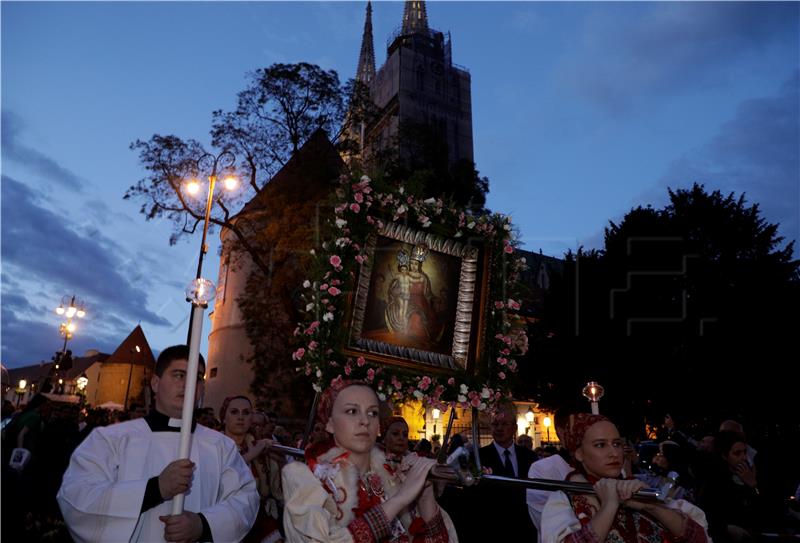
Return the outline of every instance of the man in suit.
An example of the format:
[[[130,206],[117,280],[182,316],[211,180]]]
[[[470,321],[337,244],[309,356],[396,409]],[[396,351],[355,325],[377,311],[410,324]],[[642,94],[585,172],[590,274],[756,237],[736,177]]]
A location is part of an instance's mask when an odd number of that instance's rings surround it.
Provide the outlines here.
[[[475,528],[476,539],[469,538],[475,541],[536,541],[537,534],[528,512],[525,488],[515,488],[487,483],[478,484],[478,494],[475,498],[478,509],[474,517],[478,524]],[[532,463],[538,459],[534,452],[526,448],[515,444],[517,425],[516,407],[510,402],[498,408],[491,421],[492,443],[479,449],[482,467],[491,469],[493,475],[525,479]]]

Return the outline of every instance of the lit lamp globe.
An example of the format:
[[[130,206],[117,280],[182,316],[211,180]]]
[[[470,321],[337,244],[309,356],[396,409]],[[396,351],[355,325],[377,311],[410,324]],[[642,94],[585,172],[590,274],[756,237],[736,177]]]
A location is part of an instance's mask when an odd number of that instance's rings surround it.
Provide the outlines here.
[[[216,296],[216,288],[213,282],[204,278],[199,278],[191,281],[185,290],[186,300],[197,306],[207,307],[208,303]]]
[[[77,387],[81,392],[85,389],[88,384],[89,380],[85,373],[84,372],[81,376],[76,379],[76,383]]]
[[[604,388],[596,382],[591,381],[583,388],[582,393],[585,398],[590,401],[592,414],[599,414],[599,400],[604,396]]]

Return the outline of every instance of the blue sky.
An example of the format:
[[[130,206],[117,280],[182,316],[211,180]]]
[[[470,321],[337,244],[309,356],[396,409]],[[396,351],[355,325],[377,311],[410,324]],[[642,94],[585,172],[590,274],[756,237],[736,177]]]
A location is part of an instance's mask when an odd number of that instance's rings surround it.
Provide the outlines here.
[[[2,363],[12,367],[48,359],[60,345],[54,308],[65,293],[86,299],[89,313],[71,344],[76,353],[94,347],[109,353],[139,321],[155,350],[185,340],[188,306],[183,300],[183,286],[194,276],[200,234],[168,246],[171,224],[144,221],[135,202],[121,200],[126,188],[144,175],[129,144],[158,132],[207,141],[212,110],[232,108],[246,72],[278,62],[308,61],[338,72],[342,80],[354,76],[366,4],[360,2],[134,3],[2,2]],[[491,179],[488,207],[513,215],[527,249],[559,256],[567,249],[601,246],[603,227],[637,205],[665,205],[668,187],[686,187],[697,180],[711,189],[745,192],[788,239],[800,239],[800,3],[626,3],[428,2],[430,26],[452,34],[454,61],[470,70],[472,77],[473,136],[477,168]],[[401,23],[402,3],[377,2],[373,14],[376,58],[382,64],[389,34]],[[216,281],[218,259],[212,247],[203,274]]]

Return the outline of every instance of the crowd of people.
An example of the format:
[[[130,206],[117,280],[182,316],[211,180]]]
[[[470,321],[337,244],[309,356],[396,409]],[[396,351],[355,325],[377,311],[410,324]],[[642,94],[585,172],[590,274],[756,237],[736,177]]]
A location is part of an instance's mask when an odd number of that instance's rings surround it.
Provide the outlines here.
[[[550,542],[745,542],[800,533],[798,476],[769,467],[736,421],[723,421],[715,435],[691,436],[666,416],[658,440],[647,442],[626,439],[611,419],[568,405],[556,411],[554,425],[560,446],[534,447],[529,435],[518,436],[513,403],[499,406],[490,419],[491,443],[480,448],[471,465],[480,465],[484,473],[515,479],[542,479],[580,483],[593,487],[593,492],[569,492],[484,483],[473,486],[445,485],[427,476],[439,459],[461,457],[472,448],[467,436],[455,434],[442,446],[439,439],[410,442],[408,422],[397,416],[384,416],[376,392],[363,382],[347,382],[323,392],[311,434],[279,426],[277,414],[258,410],[248,395],[227,397],[218,413],[204,407],[195,411],[190,459],[176,458],[188,354],[186,345],[166,348],[158,358],[152,383],[156,406],[149,412],[133,403],[125,413],[54,403],[39,394],[20,410],[3,404],[3,539],[10,541],[196,541],[272,543],[351,542],[436,543],[522,540]],[[641,499],[637,491],[656,487],[667,500]],[[298,458],[273,447],[277,444],[303,449],[305,458]],[[172,502],[179,493],[186,496],[181,514],[172,514]],[[202,388],[203,360],[197,377]]]

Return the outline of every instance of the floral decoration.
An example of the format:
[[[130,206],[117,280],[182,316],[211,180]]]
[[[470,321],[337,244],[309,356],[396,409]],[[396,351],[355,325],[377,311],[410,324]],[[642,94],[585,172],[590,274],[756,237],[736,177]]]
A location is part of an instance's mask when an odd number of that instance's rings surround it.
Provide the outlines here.
[[[525,259],[515,256],[517,242],[510,217],[498,213],[477,215],[448,206],[439,198],[419,199],[405,192],[402,186],[393,192],[380,193],[373,190],[370,179],[365,175],[356,181],[343,175],[335,192],[334,214],[329,221],[333,236],[312,252],[316,260],[309,277],[303,282],[301,296],[305,318],[293,332],[298,343],[291,356],[298,364],[298,370],[311,378],[316,391],[339,386],[347,380],[359,379],[372,383],[382,401],[399,402],[416,399],[428,406],[444,410],[452,406],[487,410],[510,393],[510,382],[519,369],[516,358],[527,352],[527,337],[524,327],[515,325],[515,312],[521,308],[516,290],[520,272],[525,268]],[[369,258],[365,248],[367,236],[381,231],[386,221],[399,222],[449,238],[468,238],[486,243],[490,250],[489,291],[490,305],[487,309],[483,355],[486,371],[471,377],[465,375],[443,376],[422,375],[373,363],[362,357],[345,357],[339,348],[345,344],[348,325],[345,321],[345,292],[353,290],[360,266]]]

